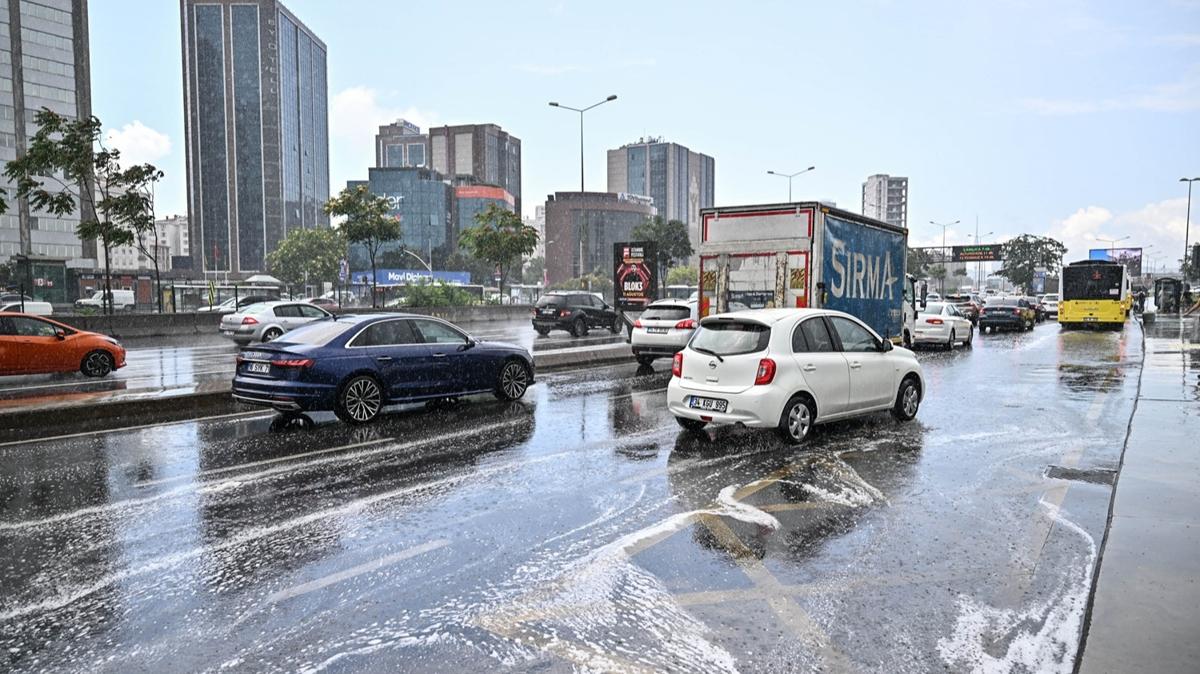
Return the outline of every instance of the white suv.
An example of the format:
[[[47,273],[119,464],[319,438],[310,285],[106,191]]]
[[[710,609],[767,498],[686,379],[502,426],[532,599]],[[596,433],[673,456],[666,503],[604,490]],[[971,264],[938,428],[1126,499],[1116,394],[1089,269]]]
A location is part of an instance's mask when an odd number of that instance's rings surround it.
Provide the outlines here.
[[[902,421],[916,416],[924,391],[922,369],[911,351],[893,346],[853,316],[841,312],[811,309],[765,309],[738,312],[705,318],[686,349],[675,355],[668,393],[668,408],[683,428],[696,431],[708,424],[743,424],[749,427],[776,428],[789,443],[804,442],[815,424],[886,410]]]
[[[660,300],[650,304],[634,323],[630,335],[631,348],[639,364],[648,365],[656,358],[672,356],[683,349],[691,338],[697,327],[697,302],[674,300]]]

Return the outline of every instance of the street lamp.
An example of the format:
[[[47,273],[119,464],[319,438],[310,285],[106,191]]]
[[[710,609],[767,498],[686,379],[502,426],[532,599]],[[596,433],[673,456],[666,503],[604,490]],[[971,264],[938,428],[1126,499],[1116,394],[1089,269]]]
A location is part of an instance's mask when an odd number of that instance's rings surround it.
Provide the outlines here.
[[[1117,239],[1109,239],[1092,235],[1092,238],[1097,241],[1109,243],[1110,245],[1110,259],[1115,249],[1115,243],[1126,240],[1130,238],[1128,235]]]
[[[616,94],[609,96],[603,100],[583,108],[578,108],[572,107],[555,102],[549,102],[550,106],[572,111],[579,113],[580,123],[580,192],[584,192],[584,136],[583,113],[605,103],[618,99]]]
[[[1200,177],[1193,178],[1180,178],[1180,182],[1188,182],[1188,195],[1186,216],[1185,223],[1185,241],[1183,262],[1187,263],[1189,250],[1190,220],[1190,206],[1192,186],[1192,182],[1200,181]],[[1187,271],[1181,263],[1181,275],[1186,281],[1187,277]],[[1197,263],[1193,259],[1193,267]]]
[[[982,262],[977,262],[977,292],[982,292],[982,287],[983,283],[982,278]],[[979,246],[981,237],[985,237],[993,235],[995,231],[990,231],[980,235],[978,231],[978,221],[977,219],[976,228],[976,232],[974,237],[976,246]]]
[[[788,179],[788,202],[792,203],[792,180],[796,177],[804,173],[814,170],[816,166],[811,166],[803,170],[794,173],[788,174],[773,171],[768,169],[767,174],[782,177]]]
[[[959,224],[961,220],[956,220],[950,223],[943,224],[930,220],[929,223],[943,228],[942,247],[941,253],[942,253],[941,265],[943,272],[943,274],[939,284],[940,288],[940,294],[944,296],[944,283],[946,267],[946,246],[945,242],[946,234],[946,230],[951,226]]]

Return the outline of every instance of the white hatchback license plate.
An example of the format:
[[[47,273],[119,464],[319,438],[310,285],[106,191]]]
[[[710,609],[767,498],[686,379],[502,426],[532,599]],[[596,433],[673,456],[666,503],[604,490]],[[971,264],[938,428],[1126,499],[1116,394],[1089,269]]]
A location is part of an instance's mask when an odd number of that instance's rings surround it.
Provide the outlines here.
[[[646,332],[650,334],[667,334],[669,329],[663,328],[647,327]]]
[[[270,374],[270,364],[263,362],[251,362],[247,364],[247,373],[266,374]]]
[[[727,411],[728,405],[727,400],[698,397],[694,396],[689,399],[689,407],[695,409],[718,412],[723,413]]]

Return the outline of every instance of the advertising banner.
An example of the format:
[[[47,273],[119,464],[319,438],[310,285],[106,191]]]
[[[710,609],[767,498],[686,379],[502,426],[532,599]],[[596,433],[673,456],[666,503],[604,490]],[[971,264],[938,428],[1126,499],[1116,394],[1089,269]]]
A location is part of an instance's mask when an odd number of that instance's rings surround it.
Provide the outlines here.
[[[952,246],[952,262],[986,262],[1001,261],[1003,244],[983,244],[980,245]]]
[[[906,242],[902,234],[839,218],[826,214],[824,220],[822,277],[827,295],[823,307],[849,313],[866,323],[885,339],[901,334]]]
[[[1142,272],[1142,248],[1114,248],[1112,249],[1090,249],[1089,254],[1089,259],[1121,262],[1126,266],[1128,275],[1132,277],[1141,276]]]
[[[455,285],[469,285],[471,281],[470,273],[463,271],[436,271],[401,269],[376,269],[376,283],[380,286],[389,286],[428,283],[434,281],[438,281]],[[370,270],[354,272],[351,275],[351,282],[356,285],[371,285],[371,275]]]
[[[646,242],[614,242],[614,305],[619,309],[625,311],[640,311],[656,299],[657,290],[656,267],[656,243],[652,241]]]

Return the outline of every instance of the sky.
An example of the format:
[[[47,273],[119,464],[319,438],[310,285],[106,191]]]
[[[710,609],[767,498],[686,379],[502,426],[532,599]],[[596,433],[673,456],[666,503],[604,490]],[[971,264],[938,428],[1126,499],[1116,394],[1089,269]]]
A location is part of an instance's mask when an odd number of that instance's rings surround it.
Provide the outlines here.
[[[961,222],[945,231],[947,245],[972,243],[977,219],[983,243],[1026,233],[1053,236],[1068,244],[1068,261],[1109,245],[1095,240],[1130,237],[1116,245],[1147,247],[1148,262],[1176,268],[1183,249],[1187,188],[1179,177],[1200,177],[1200,0],[1080,2],[1070,0],[771,2],[426,2],[384,0],[291,0],[285,4],[328,45],[331,193],[367,175],[377,126],[402,117],[418,124],[496,123],[523,141],[523,207],[527,215],[552,192],[579,188],[578,115],[546,105],[550,100],[581,108],[615,93],[619,98],[586,114],[585,175],[588,190],[606,190],[605,151],[645,136],[660,136],[716,158],[716,205],[785,202],[788,181],[768,174],[817,167],[794,181],[794,199],[821,199],[858,212],[864,178],[877,172],[909,177],[910,245],[941,245],[943,229],[928,222]],[[92,0],[90,19],[94,111],[129,161],[152,161],[168,174],[157,195],[158,214],[186,213],[179,2],[170,0]]]

